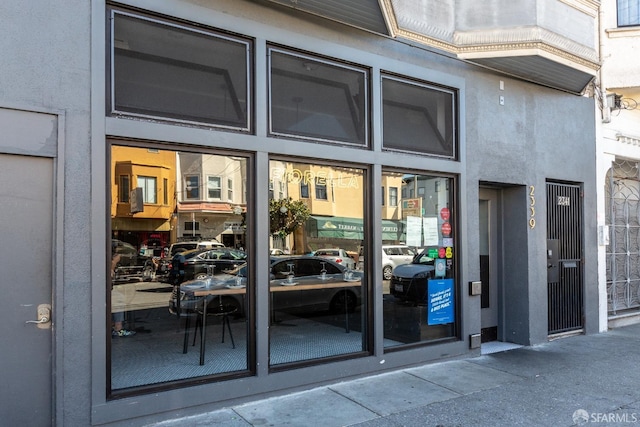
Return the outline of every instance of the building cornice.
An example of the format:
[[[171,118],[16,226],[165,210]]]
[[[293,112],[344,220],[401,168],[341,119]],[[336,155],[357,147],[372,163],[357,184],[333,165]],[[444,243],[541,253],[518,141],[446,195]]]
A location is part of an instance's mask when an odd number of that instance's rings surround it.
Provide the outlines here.
[[[640,146],[640,137],[636,136],[626,135],[622,133],[617,133],[616,136],[617,141],[623,143],[635,146]]]
[[[594,18],[598,15],[598,11],[601,3],[601,1],[595,0],[561,0],[559,1]]]

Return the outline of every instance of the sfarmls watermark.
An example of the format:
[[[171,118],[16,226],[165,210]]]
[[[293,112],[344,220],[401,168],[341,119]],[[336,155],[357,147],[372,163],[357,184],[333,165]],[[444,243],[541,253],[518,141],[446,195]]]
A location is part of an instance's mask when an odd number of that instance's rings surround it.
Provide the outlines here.
[[[596,412],[590,413],[583,409],[578,409],[572,414],[573,422],[577,425],[584,425],[588,423],[613,423],[618,424],[627,423],[631,424],[640,422],[640,414],[620,412],[602,413]]]

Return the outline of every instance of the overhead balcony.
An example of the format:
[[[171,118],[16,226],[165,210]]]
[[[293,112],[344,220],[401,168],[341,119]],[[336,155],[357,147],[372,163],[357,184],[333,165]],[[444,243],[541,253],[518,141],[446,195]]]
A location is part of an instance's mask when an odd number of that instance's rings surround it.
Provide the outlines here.
[[[470,0],[269,0],[275,3],[397,39],[402,39],[432,49],[446,52],[460,59],[513,77],[576,94],[581,94],[596,75],[599,68],[597,48],[597,22],[600,0],[494,0],[481,2]]]

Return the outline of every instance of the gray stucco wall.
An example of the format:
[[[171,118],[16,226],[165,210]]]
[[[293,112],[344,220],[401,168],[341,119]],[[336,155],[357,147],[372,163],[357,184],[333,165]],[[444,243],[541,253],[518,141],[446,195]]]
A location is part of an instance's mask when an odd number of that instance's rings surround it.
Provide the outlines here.
[[[359,161],[429,171],[433,170],[460,174],[461,284],[480,279],[477,261],[477,187],[482,180],[517,186],[505,192],[514,210],[509,213],[508,231],[517,238],[510,242],[508,262],[513,263],[514,295],[507,294],[516,342],[534,343],[546,340],[546,314],[538,308],[546,305],[546,244],[544,210],[539,213],[535,230],[528,229],[527,187],[536,186],[539,201],[543,202],[546,179],[573,181],[584,184],[585,240],[585,259],[596,260],[595,193],[595,163],[593,101],[516,80],[426,50],[310,17],[303,19],[289,11],[283,13],[249,2],[233,0],[179,2],[173,1],[132,0],[127,3],[257,37],[258,41],[271,41],[456,87],[461,89],[460,162],[425,159],[414,156],[361,153]],[[189,399],[202,394],[202,390],[180,390],[153,396],[140,396],[134,403],[127,399],[111,404],[101,401],[105,356],[94,351],[101,346],[104,314],[104,245],[98,237],[105,233],[104,194],[96,190],[104,187],[104,126],[104,52],[94,50],[103,44],[103,1],[64,0],[53,3],[40,0],[25,2],[3,2],[0,11],[5,35],[0,41],[4,64],[0,67],[0,105],[63,110],[66,116],[64,170],[66,186],[58,201],[64,202],[64,250],[63,283],[55,284],[55,300],[59,302],[55,312],[57,399],[56,415],[60,425],[91,425],[92,407],[105,413],[122,411],[132,416],[185,406]],[[388,369],[418,360],[465,353],[468,334],[479,332],[479,298],[467,296],[464,284],[461,305],[463,319],[462,342],[386,355]],[[349,149],[319,150],[311,143],[292,148],[290,142],[264,139],[264,116],[257,117],[258,137],[251,141],[231,135],[221,135],[219,144],[263,151],[266,141],[273,152],[315,153],[320,157],[353,156]],[[288,383],[301,388],[300,373],[291,370],[255,386],[253,382],[205,386],[209,395],[243,396],[251,392],[267,394]],[[329,381],[336,375],[359,375],[379,369],[380,359],[373,357],[337,365],[330,376],[321,366],[309,369],[305,376],[315,382]],[[586,309],[587,319],[597,316],[596,264],[585,263]],[[147,135],[175,136],[151,126]],[[257,87],[257,104],[265,102],[264,87]],[[587,321],[587,332],[597,332],[597,321]],[[194,132],[191,141],[205,141],[202,131]],[[506,99],[503,107],[498,102],[501,94]],[[379,112],[373,111],[373,120],[379,119]],[[499,81],[504,81],[504,92],[499,89]],[[378,127],[373,136],[379,139]]]
[[[90,161],[91,141],[90,118],[90,45],[91,35],[90,2],[79,0],[53,2],[37,0],[28,2],[4,1],[0,7],[2,64],[0,68],[0,105],[27,110],[61,111],[65,118],[64,138],[66,163],[57,165],[59,173],[64,173],[66,185],[64,194],[58,196],[58,201],[67,207],[64,214],[64,265],[55,266],[55,271],[63,270],[64,282],[54,284],[54,312],[53,319],[56,342],[55,366],[58,389],[56,416],[60,425],[88,425],[89,417],[91,376],[90,368],[91,270],[90,226],[91,222]]]

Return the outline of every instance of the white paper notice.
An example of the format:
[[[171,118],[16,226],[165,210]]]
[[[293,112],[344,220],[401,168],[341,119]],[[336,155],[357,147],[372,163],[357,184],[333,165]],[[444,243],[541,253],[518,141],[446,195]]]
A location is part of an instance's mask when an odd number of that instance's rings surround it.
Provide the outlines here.
[[[422,246],[438,246],[439,243],[438,221],[437,217],[427,217],[423,218],[422,217],[424,236],[424,240]]]
[[[422,217],[408,216],[406,219],[406,225],[407,229],[406,236],[406,244],[409,246],[421,246],[422,230]]]

